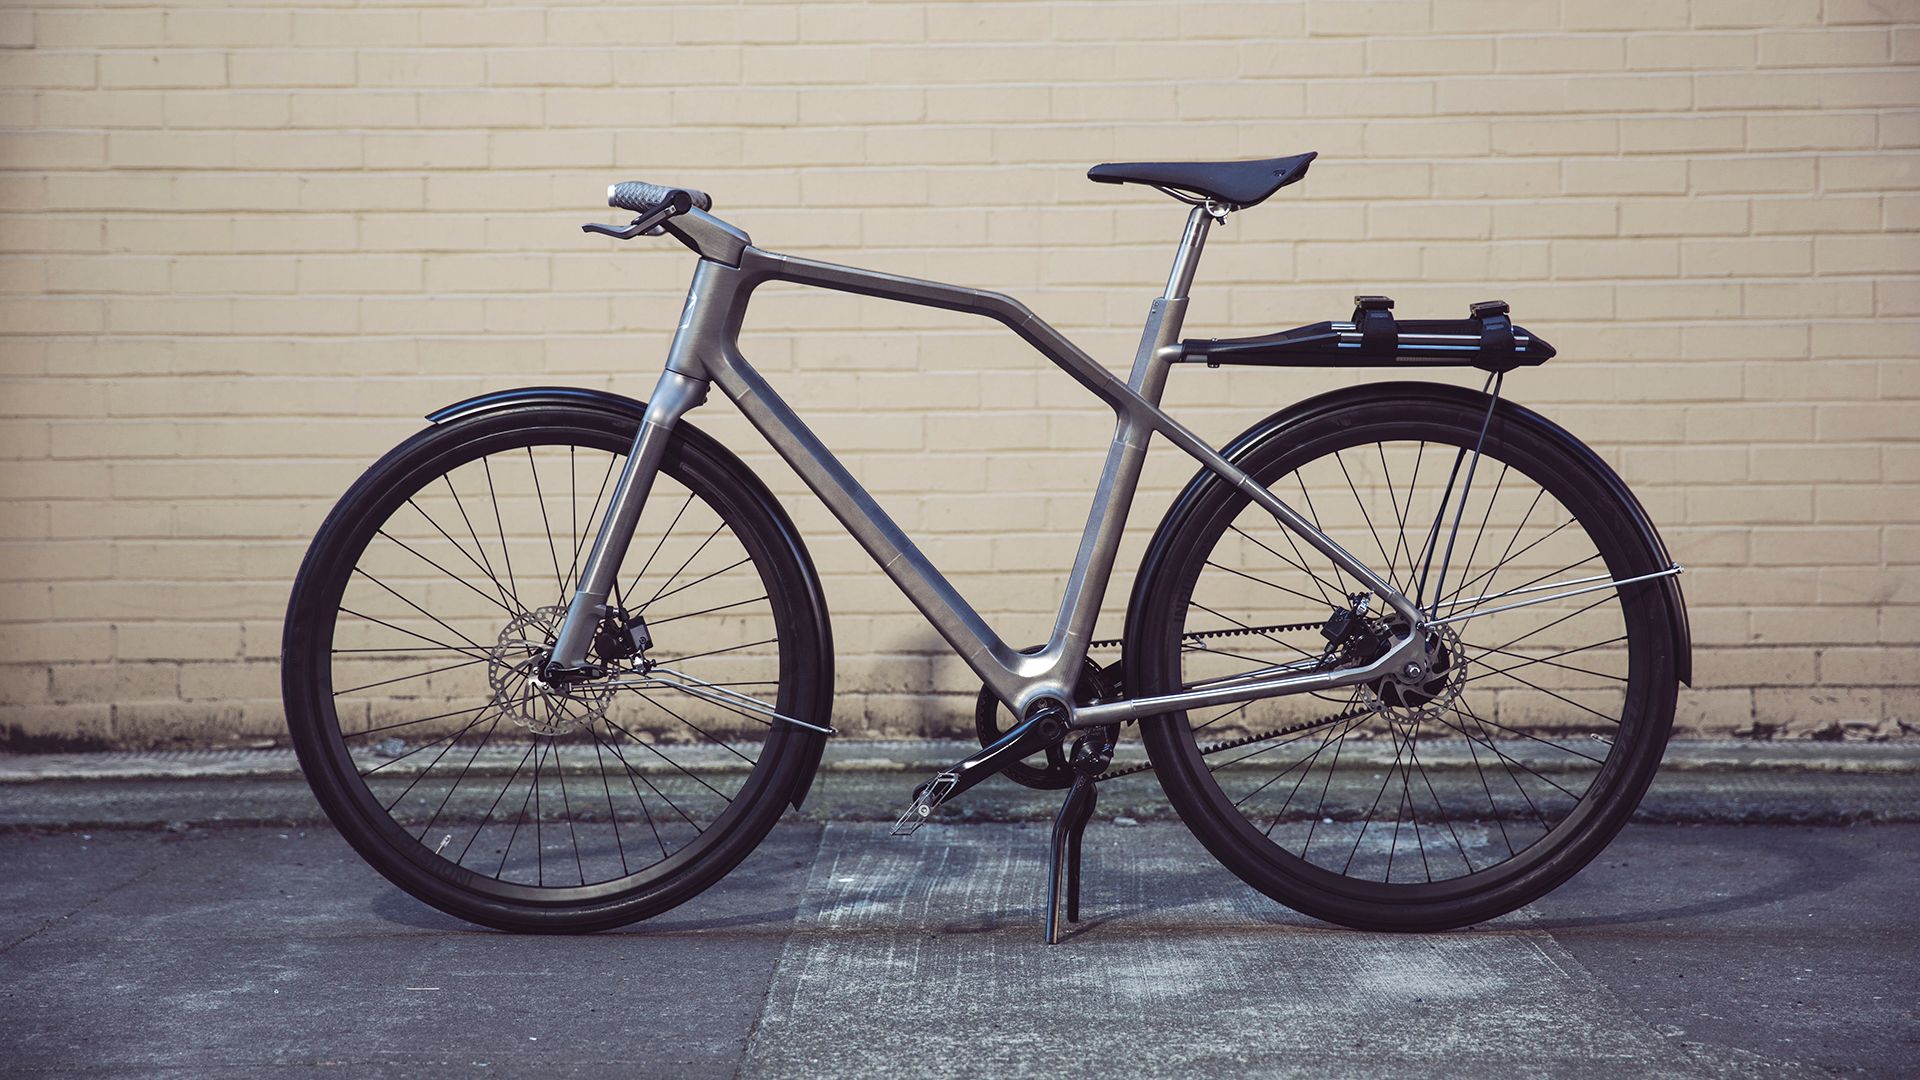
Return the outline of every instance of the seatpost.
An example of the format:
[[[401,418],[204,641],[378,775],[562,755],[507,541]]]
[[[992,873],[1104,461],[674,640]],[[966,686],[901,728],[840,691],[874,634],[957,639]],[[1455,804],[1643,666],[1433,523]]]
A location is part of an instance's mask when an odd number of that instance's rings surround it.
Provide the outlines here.
[[[1187,295],[1196,271],[1198,262],[1213,219],[1211,208],[1204,204],[1192,206],[1171,270],[1163,298],[1169,300],[1184,299]]]

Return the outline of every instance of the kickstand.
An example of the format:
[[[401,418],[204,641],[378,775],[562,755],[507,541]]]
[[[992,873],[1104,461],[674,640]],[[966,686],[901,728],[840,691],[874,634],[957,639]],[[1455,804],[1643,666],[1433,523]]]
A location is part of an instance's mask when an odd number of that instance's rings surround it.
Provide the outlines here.
[[[1066,891],[1066,918],[1069,923],[1079,922],[1082,840],[1085,828],[1092,818],[1097,801],[1096,778],[1111,760],[1111,745],[1099,751],[1083,736],[1074,746],[1071,756],[1075,777],[1055,818],[1051,838],[1046,897],[1045,940],[1051,946],[1059,941],[1057,919],[1062,872],[1064,868]]]

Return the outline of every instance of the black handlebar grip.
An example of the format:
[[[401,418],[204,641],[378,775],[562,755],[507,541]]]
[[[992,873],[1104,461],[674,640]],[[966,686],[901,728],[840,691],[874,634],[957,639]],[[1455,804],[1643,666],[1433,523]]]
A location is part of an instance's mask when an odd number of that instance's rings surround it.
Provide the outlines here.
[[[611,185],[608,190],[608,205],[641,214],[648,214],[671,202],[678,202],[682,196],[686,205],[705,210],[711,210],[711,198],[706,193],[696,190],[671,187],[636,181],[629,181]]]

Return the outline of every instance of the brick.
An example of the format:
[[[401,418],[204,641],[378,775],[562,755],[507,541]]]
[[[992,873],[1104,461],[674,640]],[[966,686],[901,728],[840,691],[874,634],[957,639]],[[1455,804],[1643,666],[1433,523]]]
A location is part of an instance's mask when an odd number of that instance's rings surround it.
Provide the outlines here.
[[[1790,276],[1810,274],[1813,264],[1813,245],[1808,239],[1785,238],[1781,239],[1716,239],[1683,241],[1681,250],[1684,272],[1690,277],[1740,276]]]
[[[1875,146],[1877,128],[1873,114],[1849,114],[1829,112],[1817,115],[1766,115],[1752,114],[1745,117],[1748,148],[1754,150],[1861,149]]]
[[[1755,66],[1757,55],[1757,40],[1754,34],[1692,32],[1679,34],[1634,34],[1626,39],[1627,67],[1637,70],[1680,70],[1711,71]]]
[[[107,53],[99,57],[99,76],[102,87],[129,88],[217,87],[227,85],[227,56],[216,52],[169,52],[147,53]]]

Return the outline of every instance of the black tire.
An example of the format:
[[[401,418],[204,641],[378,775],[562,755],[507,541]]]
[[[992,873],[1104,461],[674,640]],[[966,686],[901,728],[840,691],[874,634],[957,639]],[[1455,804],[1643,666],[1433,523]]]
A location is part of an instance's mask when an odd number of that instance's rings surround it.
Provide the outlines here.
[[[526,679],[528,661],[566,603],[638,424],[634,415],[587,406],[540,403],[471,415],[426,429],[381,458],[340,500],[314,538],[292,592],[283,639],[283,691],[292,741],[315,796],[344,837],[381,874],[422,901],[474,923],[515,931],[570,932],[609,928],[664,912],[711,886],[749,854],[810,781],[825,735],[661,686],[661,670],[730,685],[801,721],[829,724],[833,650],[816,574],[795,529],[764,486],[722,446],[684,423],[677,428],[622,575],[621,602],[648,620],[656,674],[630,670],[560,695]],[[738,633],[745,645],[702,652],[698,645]],[[448,663],[383,681],[385,670]]]
[[[1432,931],[1476,923],[1519,908],[1564,882],[1602,850],[1632,814],[1658,767],[1673,718],[1684,637],[1671,583],[1648,582],[1499,614],[1492,594],[1542,581],[1528,570],[1591,550],[1546,584],[1604,573],[1618,579],[1665,569],[1665,555],[1639,507],[1604,463],[1552,423],[1504,402],[1489,423],[1477,483],[1467,489],[1455,558],[1474,550],[1445,584],[1446,614],[1481,612],[1460,624],[1433,693],[1411,695],[1387,682],[1310,699],[1304,695],[1143,720],[1143,738],[1166,794],[1199,841],[1229,869],[1266,895],[1308,915],[1364,930]],[[1196,679],[1281,662],[1321,663],[1328,642],[1316,629],[1359,587],[1234,490],[1203,472],[1171,512],[1143,567],[1125,645],[1131,691],[1138,696],[1175,692]],[[1421,496],[1421,461],[1429,462],[1436,489],[1487,421],[1487,397],[1402,383],[1363,398],[1349,392],[1234,445],[1235,463],[1324,528],[1377,572],[1393,564],[1396,584],[1412,594],[1417,561],[1441,495]],[[1476,578],[1481,537],[1468,540],[1486,498],[1479,536],[1517,520],[1499,560]],[[1552,642],[1599,633],[1611,639],[1536,658]],[[1511,494],[1530,483],[1538,493],[1521,517]],[[1235,626],[1302,625],[1302,630],[1253,634]],[[1381,806],[1397,781],[1390,838]],[[1223,638],[1186,638],[1196,630],[1225,630]],[[1540,627],[1508,641],[1508,628]]]

